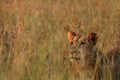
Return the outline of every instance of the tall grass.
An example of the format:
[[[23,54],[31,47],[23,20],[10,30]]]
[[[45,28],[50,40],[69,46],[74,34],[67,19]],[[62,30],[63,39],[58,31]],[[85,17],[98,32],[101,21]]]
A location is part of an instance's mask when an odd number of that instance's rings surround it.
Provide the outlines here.
[[[67,40],[67,29],[69,29],[76,32],[87,33],[91,32],[95,32],[98,34],[99,38],[98,45],[97,43],[98,48],[102,50],[102,52],[105,52],[110,48],[115,45],[119,45],[120,43],[120,0],[0,0],[0,80],[68,80],[70,76],[68,75],[69,67],[69,62],[67,59],[67,57],[69,53],[69,44]],[[102,80],[106,80],[108,79],[104,79]]]

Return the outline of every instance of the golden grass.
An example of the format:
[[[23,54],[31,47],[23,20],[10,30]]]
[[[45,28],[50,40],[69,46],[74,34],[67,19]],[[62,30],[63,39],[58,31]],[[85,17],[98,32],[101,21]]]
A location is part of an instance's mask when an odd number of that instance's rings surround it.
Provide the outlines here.
[[[110,48],[115,45],[120,45],[120,0],[0,0],[0,80],[67,80],[69,79],[68,72],[69,68],[69,64],[67,59],[66,56],[68,55],[69,51],[69,44],[67,38],[67,29],[69,29],[76,32],[87,33],[91,32],[95,32],[99,35],[99,40],[97,45],[99,49],[103,52],[105,52]],[[111,80],[107,78],[105,79],[102,80]]]

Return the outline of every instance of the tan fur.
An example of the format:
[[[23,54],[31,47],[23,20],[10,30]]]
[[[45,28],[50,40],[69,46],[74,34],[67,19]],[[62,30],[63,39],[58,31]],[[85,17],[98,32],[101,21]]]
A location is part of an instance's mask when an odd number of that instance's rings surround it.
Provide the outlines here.
[[[70,80],[85,80],[81,78],[81,75],[85,74],[84,73],[88,75],[84,76],[84,79],[86,76],[87,80],[101,80],[102,74],[106,71],[103,71],[102,71],[102,67],[104,67],[103,69],[104,70],[104,68],[107,68],[108,65],[112,69],[108,69],[111,70],[112,80],[120,80],[120,47],[115,47],[109,50],[108,51],[106,57],[101,53],[97,52],[96,48],[95,46],[98,40],[98,35],[95,33],[91,33],[84,35],[76,35],[74,32],[70,31],[68,33],[68,41],[73,44],[70,45],[71,51],[70,49],[71,53],[70,52],[71,56],[70,58],[71,62],[71,76],[73,76],[75,77]],[[100,57],[100,66],[98,62],[98,68],[95,67],[96,63],[97,57]],[[79,74],[79,76],[74,76],[75,74]],[[106,59],[107,59],[107,63],[106,63]],[[93,71],[97,70],[96,71],[96,72]],[[106,65],[107,64],[107,65],[106,67]]]
[[[80,75],[79,76],[76,77],[72,80],[75,80],[79,78],[77,77],[81,78],[80,74],[81,75],[82,74],[86,73],[87,74],[86,76],[87,78],[91,78],[92,74],[94,74],[92,70],[94,70],[96,56],[97,56],[95,51],[94,51],[96,43],[97,43],[98,37],[96,33],[90,33],[86,35],[76,35],[74,32],[70,31],[68,33],[68,40],[71,44],[72,43],[70,47],[71,47],[71,55],[70,53],[71,57],[71,74],[78,74]],[[92,71],[92,73],[88,73],[91,71]]]

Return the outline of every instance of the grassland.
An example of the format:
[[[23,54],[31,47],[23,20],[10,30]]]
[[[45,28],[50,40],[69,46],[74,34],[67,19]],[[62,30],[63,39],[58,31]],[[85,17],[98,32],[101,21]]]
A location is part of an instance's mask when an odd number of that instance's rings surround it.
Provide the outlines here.
[[[87,33],[91,32],[95,32],[99,35],[99,40],[97,44],[97,47],[105,53],[111,47],[116,45],[120,45],[120,0],[0,0],[0,80],[68,80],[69,76],[68,75],[69,64],[67,58],[66,58],[69,53],[69,44],[67,38],[67,30],[69,29],[76,32]],[[102,79],[105,80],[111,80],[107,78]]]

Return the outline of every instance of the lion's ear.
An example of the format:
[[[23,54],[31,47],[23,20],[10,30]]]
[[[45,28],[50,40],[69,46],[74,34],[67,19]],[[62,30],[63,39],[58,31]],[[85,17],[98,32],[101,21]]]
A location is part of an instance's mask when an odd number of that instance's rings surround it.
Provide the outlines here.
[[[74,39],[76,36],[76,34],[74,32],[70,31],[68,31],[68,41],[71,43],[73,43]]]
[[[97,43],[98,39],[98,37],[96,33],[89,33],[87,36],[88,41],[92,42],[94,45]]]

